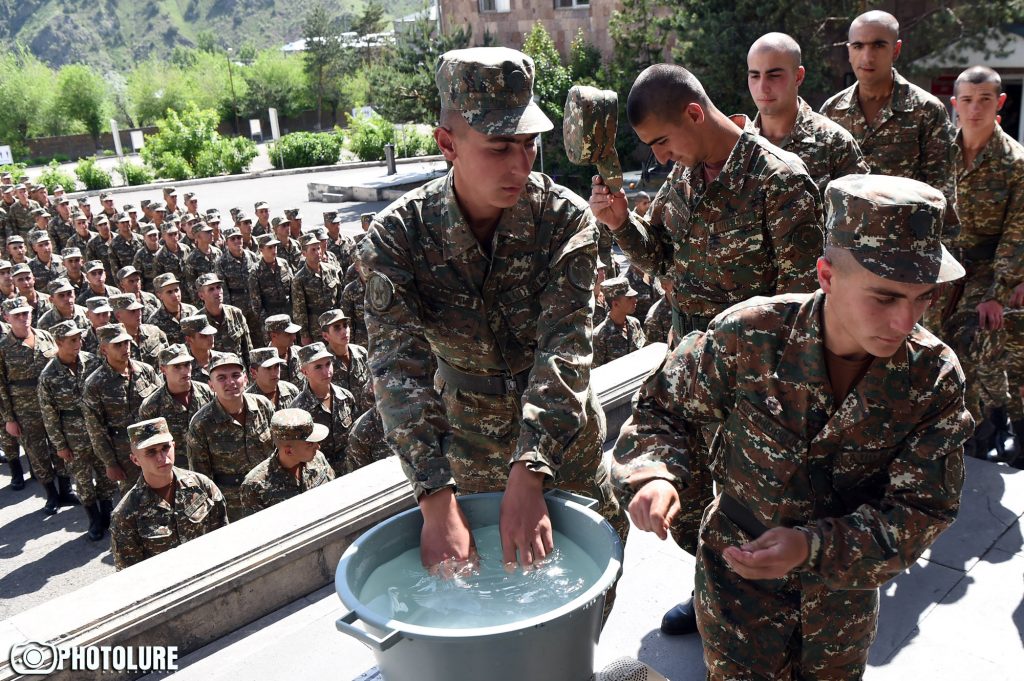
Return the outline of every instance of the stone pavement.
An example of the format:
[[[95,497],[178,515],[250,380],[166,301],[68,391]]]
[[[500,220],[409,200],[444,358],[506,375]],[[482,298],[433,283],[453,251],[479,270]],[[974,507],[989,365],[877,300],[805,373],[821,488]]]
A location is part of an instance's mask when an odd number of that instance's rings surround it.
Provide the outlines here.
[[[872,681],[913,678],[1009,680],[1020,679],[1024,663],[1024,554],[1020,519],[1024,511],[1024,472],[972,459],[967,462],[967,476],[960,518],[923,559],[882,590],[879,633],[871,652],[867,680]],[[145,678],[178,681],[275,681],[295,678],[298,671],[306,678],[374,681],[374,657],[363,645],[336,631],[334,623],[343,610],[332,586],[324,588],[180,660],[178,672]],[[637,657],[673,681],[697,681],[705,678],[698,637],[666,638],[658,629],[661,614],[692,590],[694,559],[669,542],[632,530],[627,543],[624,575],[619,584],[615,608],[604,630],[597,653],[598,668],[622,656]]]

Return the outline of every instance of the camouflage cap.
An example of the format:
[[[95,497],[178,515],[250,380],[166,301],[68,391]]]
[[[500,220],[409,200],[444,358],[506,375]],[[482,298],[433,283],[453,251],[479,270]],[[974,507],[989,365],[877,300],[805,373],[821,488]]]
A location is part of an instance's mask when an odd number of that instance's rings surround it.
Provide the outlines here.
[[[90,260],[85,263],[84,267],[84,271],[87,273],[97,270],[103,270],[104,268],[102,261],[98,260]]]
[[[109,220],[106,216],[101,214],[101,215],[95,218],[93,222],[94,226],[98,226],[103,225],[109,227]]]
[[[207,222],[200,222],[195,226],[193,228],[193,232],[197,234],[200,233],[212,233],[215,229]],[[214,222],[220,222],[218,220]]]
[[[12,269],[13,265],[9,260],[0,259],[0,271]]]
[[[118,343],[131,340],[131,336],[127,333],[123,324],[117,323],[113,323],[99,327],[96,332],[100,344],[109,344]]]
[[[262,247],[275,246],[280,245],[281,242],[271,234],[262,234],[254,238],[257,244],[261,249]]]
[[[13,186],[14,191],[15,190],[27,190],[27,188],[24,183],[20,182],[19,182]]]
[[[113,197],[112,193],[108,192],[100,192],[99,196],[100,201],[111,200]]]
[[[149,206],[151,210],[156,211],[161,211],[165,212],[168,210],[166,204],[161,201],[152,201]]]
[[[311,414],[304,409],[288,408],[275,412],[271,420],[271,435],[276,442],[289,441],[302,441],[315,443],[323,440],[329,435],[329,429],[325,426],[314,422]]]
[[[268,368],[280,364],[287,364],[287,362],[279,356],[278,350],[274,347],[263,347],[250,350],[250,364],[255,367]]]
[[[244,371],[245,367],[239,356],[233,353],[219,353],[218,355],[212,356],[207,368],[208,372],[212,373],[214,370],[223,366],[233,365],[241,367]]]
[[[265,201],[259,201],[254,204],[254,211],[258,211],[262,209],[269,209],[269,204]]]
[[[139,274],[138,270],[134,266],[128,265],[123,267],[118,270],[116,275],[118,280],[121,281],[131,276]]]
[[[948,282],[965,276],[965,270],[940,242],[946,202],[942,193],[926,184],[909,178],[875,175],[847,175],[829,183],[825,191],[827,244],[848,250],[861,265],[874,274],[888,280],[906,283],[929,284]]]
[[[143,236],[147,236],[154,235],[159,236],[160,232],[159,228],[153,223],[149,223],[142,227],[141,232]]]
[[[300,247],[304,249],[311,245],[319,245],[320,240],[314,230],[302,234],[299,239]]]
[[[121,311],[129,311],[140,310],[144,307],[138,300],[134,294],[128,293],[111,296],[108,301],[114,312]]]
[[[214,208],[210,208],[205,211],[205,215],[208,216],[219,215],[219,213],[218,209]]]
[[[237,216],[241,209],[240,207],[235,206],[230,208],[229,207],[229,212],[233,219],[237,219]]]
[[[482,47],[447,51],[439,59],[435,80],[440,94],[442,110],[456,111],[477,131],[486,135],[508,135],[541,133],[553,129],[553,124],[532,99],[535,67],[532,58],[518,51],[502,47]]]
[[[222,284],[223,282],[217,273],[213,272],[208,272],[200,275],[196,280],[195,286],[196,284],[197,289],[214,284]]]
[[[15,189],[14,186],[10,185],[4,185],[0,191],[5,194],[10,193],[14,193]]]
[[[178,194],[176,187],[172,186],[168,186],[163,188],[163,194],[165,197],[170,196],[177,196]]]
[[[292,322],[289,316],[285,314],[279,314],[268,316],[264,323],[264,328],[267,333],[275,332],[294,333],[301,331],[302,327]]]
[[[43,230],[35,230],[30,233],[29,237],[32,245],[34,245],[45,242],[49,242],[51,240],[49,235],[47,231]]]
[[[287,208],[289,209],[284,209],[284,213],[287,219],[292,220],[299,220],[304,219],[302,215],[299,208]]]
[[[140,207],[143,209],[150,208],[153,202],[149,199],[141,199],[140,202]]]
[[[304,366],[323,358],[334,357],[327,349],[324,343],[320,342],[317,342],[301,347],[298,352],[298,357],[301,365]]]
[[[40,217],[44,217],[48,218],[52,216],[43,208],[36,208],[31,211],[31,215],[33,218]]]
[[[339,214],[337,214],[330,220],[330,224],[339,225],[344,223],[344,221],[343,217]]]
[[[366,213],[362,213],[360,217],[362,228],[367,229],[374,218],[376,214],[375,212],[368,212]]]
[[[87,205],[89,202],[89,197],[87,196],[81,196],[77,198],[77,202],[80,206],[83,205]]]
[[[121,212],[116,214],[114,220],[118,223],[129,223],[131,220],[130,216],[125,212]]]
[[[178,343],[170,345],[162,349],[158,355],[158,361],[160,366],[170,366],[194,361],[194,357],[191,356],[186,345]]]
[[[122,205],[122,211],[126,213],[130,213],[137,212],[135,205],[126,203]]]
[[[236,222],[251,222],[252,218],[246,213],[242,210],[238,210],[234,217]]]
[[[87,299],[86,302],[86,306],[89,311],[96,314],[107,312],[112,312],[112,309],[109,304],[109,299],[104,296],[95,296]]]
[[[82,329],[72,320],[64,320],[49,327],[48,332],[56,338],[65,338],[85,334],[86,330]]]
[[[221,221],[221,217],[219,213],[215,212],[211,213],[208,213],[206,217],[206,223],[214,224],[213,223],[219,224]],[[205,225],[209,227],[209,224]]]
[[[237,227],[233,226],[229,226],[222,230],[222,235],[225,240],[236,237],[241,238],[241,232]]]
[[[179,233],[179,229],[177,224],[173,222],[164,222],[161,226],[161,232],[165,235],[169,233]]]
[[[25,242],[24,238],[19,235],[13,235],[6,240],[6,244],[9,245],[13,244],[18,243],[24,244]]]
[[[155,445],[169,443],[173,443],[173,438],[166,419],[161,417],[148,420],[129,425],[127,430],[131,448],[135,450],[142,450]]]
[[[272,228],[278,228],[282,223],[286,223],[287,221],[286,219],[278,216],[271,219],[271,224]]]
[[[314,234],[319,241],[328,241],[329,237],[327,230],[323,226],[312,229],[310,233]]]
[[[64,260],[75,259],[81,259],[83,256],[80,249],[77,247],[66,247],[61,251],[61,255]]]
[[[54,201],[55,205],[69,205],[70,201],[67,196],[61,196],[57,197]],[[58,185],[54,191],[63,191],[63,188]]]
[[[196,196],[195,192],[188,192],[184,193],[183,197],[186,202],[196,197]]]
[[[595,164],[604,182],[613,193],[622,188],[622,170],[615,145],[618,120],[617,92],[583,85],[575,85],[570,90],[564,107],[563,128],[563,145],[569,162],[580,165]]]
[[[154,290],[158,292],[171,285],[180,285],[179,281],[176,277],[174,273],[168,272],[159,275],[155,278],[153,284]]]
[[[324,222],[329,223],[333,222],[338,215],[337,211],[326,211],[322,213]]]
[[[601,290],[607,300],[611,300],[619,296],[625,296],[630,297],[637,296],[638,292],[632,288],[627,278],[623,276],[607,279],[601,284]]]
[[[184,335],[191,336],[196,334],[209,335],[213,335],[217,333],[216,328],[209,324],[208,318],[202,314],[198,314],[180,319],[180,328]]]
[[[27,263],[21,263],[14,265],[12,271],[12,276],[17,277],[23,274],[32,274],[31,269]]]
[[[67,291],[73,291],[75,290],[67,278],[61,277],[50,282],[46,288],[48,294],[53,295]]]
[[[318,319],[318,322],[321,329],[325,329],[332,324],[341,320],[347,320],[349,319],[343,310],[339,309],[331,309],[321,314]]]
[[[5,315],[10,315],[32,310],[33,308],[28,303],[27,299],[23,296],[15,296],[15,297],[4,300],[2,304],[2,310]]]

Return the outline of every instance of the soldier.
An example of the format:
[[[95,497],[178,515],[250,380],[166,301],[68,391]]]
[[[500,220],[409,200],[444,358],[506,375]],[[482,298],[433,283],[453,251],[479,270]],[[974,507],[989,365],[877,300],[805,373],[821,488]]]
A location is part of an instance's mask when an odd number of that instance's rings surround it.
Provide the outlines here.
[[[355,245],[351,237],[340,234],[340,227],[343,221],[342,217],[335,211],[324,212],[326,230],[328,235],[328,251],[335,257],[342,272],[347,272],[348,267],[354,263],[354,251]]]
[[[208,212],[206,223],[212,231],[211,241],[213,245],[220,249],[223,243],[222,235],[220,227],[221,218],[219,214],[214,210]],[[193,228],[193,233],[197,235],[199,228],[199,224]],[[198,237],[195,242],[198,244]]]
[[[656,288],[654,278],[646,274],[637,265],[630,265],[624,276],[630,287],[636,292],[637,304],[634,314],[638,319],[644,319],[651,307],[663,293]]]
[[[145,247],[143,237],[132,231],[130,217],[124,212],[115,214],[113,221],[116,231],[110,242],[110,270],[115,273],[126,267],[131,266],[137,252]]]
[[[858,16],[850,25],[847,44],[849,57],[857,82],[828,99],[820,109],[823,114],[850,132],[858,144],[873,174],[909,177],[941,189],[947,200],[945,242],[951,244],[959,230],[956,203],[956,175],[954,167],[954,133],[945,107],[937,98],[903,78],[893,66],[900,53],[902,42],[899,38],[899,23],[892,15],[881,11],[870,11]]]
[[[78,247],[67,247],[62,250],[61,254],[62,260],[66,270],[66,277],[74,290],[74,298],[77,299],[78,295],[88,288],[88,282],[85,276],[83,266],[84,264],[81,251]]]
[[[224,302],[240,309],[245,317],[251,335],[255,335],[257,339],[262,340],[262,320],[254,313],[249,290],[249,275],[256,267],[260,259],[256,254],[243,248],[243,238],[237,227],[229,227],[224,230],[225,250],[218,262],[216,272],[224,283]]]
[[[87,309],[74,303],[74,290],[67,279],[62,278],[52,281],[49,287],[50,302],[54,306],[41,316],[36,326],[47,331],[54,325],[67,320],[71,321],[86,333],[91,327],[86,313]]]
[[[96,235],[87,243],[85,255],[88,260],[96,260],[102,263],[107,279],[112,281],[115,280],[115,270],[111,270],[110,259],[110,243],[112,239],[110,229],[109,220],[104,216],[100,216],[92,223],[96,230]]]
[[[270,316],[265,320],[264,330],[270,346],[276,348],[278,355],[287,362],[281,367],[281,378],[294,384],[298,385],[304,382],[304,378],[301,372],[301,365],[298,359],[298,348],[296,344],[296,337],[301,328],[292,322],[289,316],[284,314]]]
[[[224,496],[213,482],[204,475],[173,466],[175,455],[174,442],[165,419],[158,418],[133,424],[129,428],[132,461],[143,473],[115,509],[111,529],[111,549],[116,569],[121,570],[229,524]]]
[[[80,305],[85,304],[88,299],[94,297],[104,297],[108,298],[121,293],[120,289],[114,287],[106,284],[106,271],[102,262],[98,260],[91,260],[86,262],[84,268],[86,280],[88,285],[86,289],[79,293],[76,299],[76,303]]]
[[[350,279],[343,289],[341,306],[352,325],[352,342],[366,347],[368,344],[368,336],[364,310],[365,294],[365,282],[357,263],[350,266],[351,275]]]
[[[224,494],[228,509],[228,516],[233,522],[249,514],[242,506],[240,488],[246,474],[273,451],[273,443],[270,432],[270,422],[274,412],[274,406],[265,397],[245,393],[246,375],[241,359],[235,354],[218,354],[209,364],[210,384],[216,397],[195,415],[190,424],[187,437],[189,463],[192,470],[211,477]]]
[[[13,264],[27,264],[28,260],[26,253],[25,240],[19,235],[15,235],[7,238],[6,243],[7,252]]]
[[[290,268],[294,272],[298,271],[302,266],[303,262],[303,252],[298,243],[295,239],[291,238],[288,221],[280,218],[274,218],[271,222],[275,239],[279,240],[278,252],[278,256],[283,258],[288,263]]]
[[[113,195],[108,192],[102,192],[99,196],[101,207],[101,211],[97,218],[102,217],[106,217],[112,230],[116,229],[118,210],[114,203]],[[119,268],[112,268],[112,272]]]
[[[153,224],[146,224],[143,229],[143,247],[136,252],[131,264],[140,274],[142,290],[152,291],[154,281],[157,275],[156,266],[157,266],[156,257],[160,247],[159,242],[159,228]]]
[[[81,398],[86,378],[99,366],[100,359],[92,354],[81,350],[84,331],[71,320],[58,322],[49,329],[56,342],[56,353],[40,374],[37,387],[38,401],[46,435],[76,484],[78,496],[89,520],[87,536],[90,541],[99,541],[108,527],[117,487],[105,474],[104,468],[93,452],[81,406]]]
[[[77,248],[83,255],[87,250],[88,242],[97,234],[89,229],[89,222],[86,216],[82,213],[77,211],[72,214],[72,224],[75,232],[69,237],[65,245],[66,248]]]
[[[155,370],[159,365],[158,357],[161,350],[169,344],[166,336],[157,326],[142,323],[144,308],[132,294],[126,293],[110,297],[109,304],[112,309],[115,322],[124,326],[126,332],[132,339],[130,356],[134,360],[148,365]]]
[[[353,237],[354,244],[358,246],[368,233],[376,214],[374,211],[360,214],[360,225],[362,232]]]
[[[142,226],[138,219],[138,209],[132,204],[122,204],[122,211],[129,216],[132,230],[138,233],[142,233]]]
[[[13,280],[12,272],[13,266],[9,260],[0,260],[0,301],[16,296],[16,292]]]
[[[201,313],[190,317],[186,317],[181,320],[180,327],[185,339],[185,343],[193,357],[192,376],[193,381],[209,384],[210,376],[208,367],[213,358],[220,353],[213,350],[214,344],[214,338],[217,333],[217,329],[210,325],[208,318]]]
[[[205,273],[196,282],[196,290],[203,305],[199,313],[206,316],[210,323],[217,331],[214,347],[217,351],[239,355],[247,364],[252,345],[246,320],[241,310],[235,306],[223,304],[223,282],[216,273]]]
[[[76,232],[71,222],[70,201],[65,197],[58,197],[55,202],[56,215],[52,217],[47,226],[47,230],[51,237],[55,251],[59,252],[64,248],[68,239]]]
[[[52,308],[49,295],[38,290],[35,286],[35,281],[33,273],[27,264],[17,264],[12,269],[12,279],[18,295],[25,297],[32,310],[32,320],[38,320]]]
[[[117,481],[122,492],[129,489],[135,482],[139,474],[138,466],[131,456],[127,428],[135,419],[143,401],[160,387],[159,375],[148,365],[131,359],[131,338],[122,324],[108,324],[97,329],[100,354],[104,360],[87,379],[83,391],[83,411],[93,451],[104,464],[108,478]]]
[[[293,276],[290,266],[283,258],[277,257],[277,249],[280,242],[269,233],[257,237],[261,257],[249,274],[248,285],[250,307],[259,321],[261,329],[269,317],[276,315],[291,315],[291,287]],[[264,341],[269,342],[269,338],[264,337]]]
[[[322,314],[319,319],[322,335],[327,347],[333,358],[333,383],[349,391],[355,397],[355,413],[357,417],[373,406],[373,393],[372,376],[369,369],[366,347],[349,342],[351,333],[350,320],[341,309],[333,309]]]
[[[634,205],[632,210],[640,217],[646,217],[648,211],[651,203],[650,195],[644,191],[639,191],[634,196]]]
[[[311,414],[314,421],[328,428],[329,434],[323,442],[321,450],[338,477],[354,470],[345,453],[349,431],[357,415],[354,395],[347,390],[332,383],[333,369],[333,356],[321,341],[299,348],[299,358],[302,364],[302,372],[306,379],[306,387],[290,402],[289,407],[304,410]]]
[[[147,317],[160,309],[161,304],[158,298],[153,294],[147,291],[142,291],[142,279],[141,275],[134,267],[129,265],[117,271],[118,284],[121,292],[132,294],[143,307],[145,311],[143,315]]]
[[[33,230],[35,222],[31,212],[40,208],[38,203],[28,197],[27,189],[24,184],[18,184],[14,186],[15,201],[8,210],[7,238],[9,244],[11,236],[20,236],[24,239],[28,238],[29,232]]]
[[[292,319],[303,329],[300,331],[302,342],[306,345],[321,339],[321,335],[318,320],[319,316],[328,310],[341,306],[342,283],[341,274],[335,266],[324,262],[319,241],[314,233],[303,234],[300,241],[305,262],[295,275],[292,282]]]
[[[193,294],[198,305],[199,299],[196,281],[203,274],[216,273],[216,264],[222,254],[220,249],[213,245],[213,228],[208,224],[202,224],[195,229],[196,245],[186,256],[185,263],[184,282]]]
[[[198,217],[200,213],[198,204],[198,200],[194,192],[185,192],[183,196],[184,204],[184,214]]]
[[[647,342],[643,329],[638,319],[631,314],[637,311],[637,291],[632,288],[626,277],[618,277],[604,281],[602,291],[609,304],[608,316],[593,332],[594,355],[593,366],[597,367],[642,348]]]
[[[276,411],[290,404],[300,391],[298,387],[290,382],[281,380],[281,368],[288,363],[279,357],[276,347],[263,347],[251,350],[251,360],[250,371],[252,382],[246,390],[247,393],[261,395],[271,401]]]
[[[199,410],[214,399],[213,391],[206,384],[192,380],[193,358],[183,344],[174,344],[163,348],[158,354],[159,368],[165,383],[145,399],[139,409],[138,418],[146,420],[162,416],[166,419],[175,444],[175,454],[174,465],[179,468],[188,468],[186,437],[189,425],[192,419]]]
[[[99,355],[98,329],[109,323],[112,313],[112,309],[109,305],[109,298],[98,296],[86,300],[86,316],[90,326],[83,339],[83,350],[92,354]]]
[[[160,308],[147,318],[147,323],[157,327],[165,334],[169,343],[174,344],[184,343],[184,335],[181,330],[180,322],[184,318],[198,314],[198,310],[194,306],[182,302],[182,290],[179,281],[173,273],[164,273],[157,276],[154,282],[154,289],[160,302]],[[185,451],[179,447],[181,452]]]
[[[256,222],[253,227],[253,236],[258,237],[265,234],[273,234],[273,228],[270,222],[270,215],[269,204],[264,201],[259,201],[254,204],[254,212],[256,216]]]
[[[670,347],[674,347],[676,338],[671,334],[672,328],[672,280],[668,276],[658,280],[664,291],[663,295],[649,311],[644,323],[644,334],[648,344],[660,342],[669,343]]]
[[[246,474],[242,487],[242,504],[250,514],[264,509],[335,479],[335,473],[319,449],[319,443],[328,436],[328,429],[319,423],[315,423],[309,413],[298,409],[284,409],[275,413],[271,422],[271,431],[277,451]]]
[[[973,424],[963,405],[963,374],[952,351],[917,324],[940,283],[963,275],[963,269],[941,245],[945,201],[940,191],[906,178],[854,175],[831,182],[826,191],[828,247],[818,263],[819,292],[752,299],[718,315],[706,333],[689,334],[642,389],[615,448],[614,480],[631,500],[628,511],[639,529],[665,537],[690,483],[694,465],[712,466],[702,455],[692,459],[702,427],[721,427],[720,449],[715,453],[719,494],[705,514],[697,551],[698,618],[709,678],[862,678],[877,620],[878,587],[910,567],[956,516],[963,479],[962,446]]]
[[[409,193],[378,214],[359,249],[360,269],[366,273],[366,318],[371,340],[369,351],[374,390],[389,445],[400,455],[425,520],[420,552],[424,565],[433,566],[446,559],[465,560],[470,557],[471,532],[454,499],[455,486],[463,493],[505,489],[501,518],[503,561],[530,565],[553,547],[542,487],[548,483],[594,496],[604,502],[601,512],[625,530],[600,454],[605,432],[603,414],[590,387],[592,290],[595,276],[597,230],[583,200],[546,176],[531,173],[538,135],[553,126],[532,99],[534,64],[527,55],[503,47],[447,51],[440,60],[436,76],[443,111],[434,139],[453,168],[447,175]],[[430,355],[436,353],[442,390],[435,389]]]
[[[39,408],[37,385],[41,372],[56,352],[56,344],[49,332],[32,327],[32,308],[22,295],[3,301],[2,308],[5,322],[10,325],[10,332],[0,337],[0,413],[5,423],[5,432],[25,449],[34,478],[40,483],[46,492],[45,515],[56,514],[59,506],[77,505],[78,501],[73,493],[63,460],[56,456],[48,439]],[[17,446],[8,451],[16,458]]]
[[[658,64],[643,71],[632,86],[627,101],[627,117],[640,140],[650,144],[659,162],[675,161],[675,165],[644,218],[628,210],[624,191],[612,195],[597,177],[589,202],[596,218],[611,228],[616,240],[631,261],[653,277],[671,276],[675,306],[673,332],[679,339],[693,331],[704,331],[712,318],[730,306],[754,296],[816,290],[815,261],[823,242],[820,195],[801,161],[723,114],[715,107],[696,78],[680,66]],[[701,491],[678,517],[672,536],[686,550],[694,552],[701,515],[713,496],[710,476],[702,476],[693,482]],[[696,621],[691,599],[670,610],[662,621],[662,632],[669,634],[696,633]]]
[[[45,290],[50,282],[67,274],[60,256],[53,254],[50,236],[46,231],[37,230],[31,233],[31,241],[35,257],[29,260],[28,264],[35,280],[35,287],[41,291]]]
[[[304,217],[301,213],[300,209],[296,208],[284,209],[285,216],[289,223],[289,231],[290,235],[293,239],[300,240],[303,233],[302,224]]]
[[[179,193],[174,186],[163,188],[163,206],[168,217],[175,216],[181,218],[185,212],[178,204]]]
[[[354,470],[392,455],[384,433],[379,411],[375,405],[358,417],[350,429],[348,441],[346,447],[346,457],[351,462]]]
[[[606,266],[604,261],[599,257],[596,264],[596,273],[594,291],[595,302],[594,305],[593,324],[595,328],[607,318],[608,306],[607,302],[604,297],[601,286],[606,279]]]
[[[854,138],[845,128],[813,110],[797,93],[806,76],[799,44],[791,37],[783,33],[768,33],[756,40],[749,49],[747,56],[747,78],[749,91],[759,112],[751,124],[758,133],[779,147],[800,157],[821,193],[830,180],[850,174],[862,174],[870,171]]]
[[[168,223],[163,228],[163,244],[157,252],[155,257],[154,272],[158,275],[168,273],[172,274],[181,283],[184,279],[184,268],[185,258],[189,251],[187,247],[179,244],[180,229],[173,223]],[[193,303],[195,299],[186,285],[182,290],[182,300],[189,303]]]
[[[236,227],[241,237],[241,250],[252,256],[253,265],[258,259],[258,247],[255,241],[253,233],[252,218],[245,213],[241,211],[236,215]],[[225,229],[225,241],[228,238]]]

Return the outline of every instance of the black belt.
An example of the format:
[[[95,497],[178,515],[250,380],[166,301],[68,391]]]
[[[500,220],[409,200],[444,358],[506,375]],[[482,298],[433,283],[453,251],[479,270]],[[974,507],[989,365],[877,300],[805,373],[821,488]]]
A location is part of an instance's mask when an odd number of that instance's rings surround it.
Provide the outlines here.
[[[244,480],[245,476],[241,475],[215,474],[212,477],[213,481],[219,486],[236,487],[240,486]]]
[[[471,374],[462,371],[452,366],[440,357],[437,357],[438,365],[438,371],[444,381],[455,388],[472,392],[491,395],[520,394],[525,391],[529,380],[530,368],[513,375],[506,373],[499,376],[491,376]]]
[[[687,314],[683,312],[673,310],[673,324],[680,336],[696,331],[702,332],[706,331],[714,317]]]
[[[991,260],[995,258],[996,252],[998,247],[998,243],[980,245],[969,248],[962,249],[961,255],[962,259],[972,261]]]
[[[742,530],[756,539],[769,529],[743,504],[724,491],[719,497],[719,509],[731,522]]]
[[[38,379],[34,378],[25,379],[13,380],[7,381],[7,385],[11,387],[32,387],[37,385]]]

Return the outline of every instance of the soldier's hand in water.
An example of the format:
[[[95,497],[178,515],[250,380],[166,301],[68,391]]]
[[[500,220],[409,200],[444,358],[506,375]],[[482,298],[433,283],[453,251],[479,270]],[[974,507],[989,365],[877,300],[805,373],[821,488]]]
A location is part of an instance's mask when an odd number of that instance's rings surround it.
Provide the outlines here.
[[[672,484],[662,479],[655,479],[643,485],[635,495],[628,508],[629,515],[636,527],[643,531],[654,532],[659,538],[663,540],[668,538],[671,525],[681,508],[678,492]]]
[[[625,192],[622,188],[613,193],[604,183],[600,175],[594,175],[592,181],[592,191],[589,203],[592,212],[596,220],[606,225],[613,231],[620,229],[627,221],[629,210]]]
[[[731,568],[742,577],[749,579],[775,579],[783,577],[807,560],[810,549],[807,534],[800,530],[782,527],[776,527],[769,530],[755,540],[738,547],[732,546],[724,548],[723,556]]]
[[[448,578],[458,571],[458,566],[472,558],[474,551],[473,537],[466,518],[456,502],[454,491],[450,488],[445,488],[432,494],[420,496],[419,504],[424,521],[421,533],[421,560],[423,565],[433,573]]]
[[[553,550],[553,533],[546,503],[543,494],[544,474],[528,470],[525,463],[520,462],[512,465],[501,504],[499,525],[504,564],[510,568],[517,562],[524,567],[528,567],[546,557]]]
[[[126,474],[121,466],[116,464],[106,466],[106,476],[113,481],[125,481],[127,478]]]

